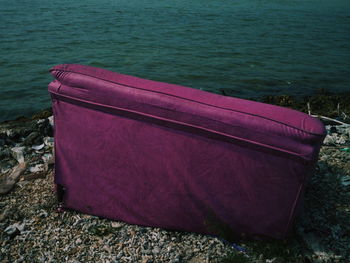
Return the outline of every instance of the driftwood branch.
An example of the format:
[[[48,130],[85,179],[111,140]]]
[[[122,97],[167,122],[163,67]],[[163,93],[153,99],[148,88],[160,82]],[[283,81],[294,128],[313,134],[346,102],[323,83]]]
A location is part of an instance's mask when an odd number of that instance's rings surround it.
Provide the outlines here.
[[[308,114],[311,115],[312,115],[311,112],[311,107],[309,101],[307,104]]]
[[[330,121],[334,122],[341,125],[350,125],[346,123],[332,118],[320,115],[315,115],[309,114],[313,117],[314,117]]]
[[[12,169],[12,171],[5,175],[3,179],[2,177],[0,180],[0,195],[3,195],[8,193],[18,181],[21,175],[26,169],[27,164],[24,162],[20,162],[19,164]]]
[[[332,118],[320,115],[316,115],[311,113],[311,107],[310,102],[307,102],[307,110],[309,115],[317,118],[326,120],[331,121],[338,124],[343,125],[349,126],[347,125],[350,125],[346,123]],[[337,106],[338,115],[340,115],[340,103],[338,103]],[[343,111],[342,113],[345,117],[344,120],[347,116],[348,117]]]

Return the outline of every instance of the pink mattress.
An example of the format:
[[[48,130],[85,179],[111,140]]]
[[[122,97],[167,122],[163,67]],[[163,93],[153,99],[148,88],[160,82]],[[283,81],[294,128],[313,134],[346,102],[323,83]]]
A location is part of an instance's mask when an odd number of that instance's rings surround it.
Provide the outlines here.
[[[284,238],[289,231],[302,200],[304,186],[317,160],[320,147],[325,135],[325,129],[321,122],[303,113],[289,109],[251,101],[218,95],[186,87],[142,79],[88,66],[66,64],[55,66],[50,70],[55,79],[49,85],[55,122],[55,182],[60,190],[64,207],[85,213],[135,224],[216,235],[228,239],[240,237],[263,237]]]

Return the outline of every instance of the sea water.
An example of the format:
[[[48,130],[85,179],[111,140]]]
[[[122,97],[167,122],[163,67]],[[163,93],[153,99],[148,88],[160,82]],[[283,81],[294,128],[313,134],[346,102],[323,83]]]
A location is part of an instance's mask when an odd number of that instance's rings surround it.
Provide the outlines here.
[[[49,67],[62,63],[76,63],[100,67],[123,73],[150,79],[178,84],[217,93],[224,93],[243,98],[262,96],[266,94],[287,94],[299,96],[312,93],[317,89],[325,88],[334,91],[350,90],[350,0],[190,0],[63,0],[59,1],[29,0],[0,0],[0,120],[10,119],[22,115],[29,115],[50,105],[50,100],[47,90],[47,85],[52,79],[48,72]]]

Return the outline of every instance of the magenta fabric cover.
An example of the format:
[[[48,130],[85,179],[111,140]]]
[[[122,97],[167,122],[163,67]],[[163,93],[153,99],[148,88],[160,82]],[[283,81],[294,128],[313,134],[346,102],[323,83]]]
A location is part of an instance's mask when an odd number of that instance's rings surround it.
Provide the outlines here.
[[[304,186],[317,160],[320,147],[325,135],[325,129],[321,122],[303,113],[289,109],[251,101],[218,95],[181,86],[142,79],[88,66],[66,64],[55,66],[50,70],[55,79],[49,85],[54,115],[55,143],[55,183],[63,189],[63,207],[85,213],[135,224],[216,235],[228,239],[244,236],[282,238],[289,232],[302,200]]]

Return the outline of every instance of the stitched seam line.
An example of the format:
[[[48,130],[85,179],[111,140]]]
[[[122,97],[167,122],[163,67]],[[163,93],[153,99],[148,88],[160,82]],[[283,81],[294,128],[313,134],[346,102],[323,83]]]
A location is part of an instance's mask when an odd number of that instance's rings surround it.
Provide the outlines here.
[[[65,95],[50,91],[52,93],[58,96],[59,97],[63,97],[68,99],[94,105],[96,106],[119,110],[127,112],[133,113],[144,116],[149,117],[160,120],[168,121],[168,122],[182,125],[199,129],[209,132],[227,137],[232,139],[241,141],[262,147],[271,149],[277,151],[283,152],[301,159],[303,161],[305,161],[310,162],[311,160],[302,156],[297,153],[276,147],[258,142],[253,141],[224,133],[203,127],[201,126],[193,125],[183,122],[169,119],[149,114],[144,113],[137,111],[118,107],[109,105],[104,105],[99,103],[93,102],[87,100],[77,99],[77,98]]]
[[[163,110],[164,110],[177,113],[186,114],[191,116],[195,116],[194,114],[182,111],[176,110],[178,111],[164,107],[156,105],[144,103],[142,103],[142,104]],[[238,128],[249,131],[250,130],[246,128],[241,126],[237,126],[230,123],[224,122],[220,120],[213,119],[208,117],[204,117],[204,118],[216,123],[228,126],[232,128]],[[77,88],[77,89],[86,91],[88,90],[75,86],[69,86],[65,85],[68,87]],[[258,131],[260,130],[255,130],[255,133],[263,134],[265,133]],[[275,134],[274,136],[283,138],[285,136]],[[58,94],[63,96],[67,96],[59,92],[59,89],[58,92]],[[203,116],[198,116],[197,114],[198,117],[203,118]],[[62,85],[64,84],[60,84],[60,88]],[[106,106],[111,106],[112,108],[112,105],[108,105]],[[158,116],[161,118],[163,117]],[[170,122],[170,119],[166,119],[169,120]],[[90,99],[89,102],[91,102]],[[95,103],[97,102],[92,102]],[[103,105],[105,104],[100,104]],[[151,115],[154,116],[156,115]]]
[[[292,222],[296,207],[299,200],[302,188],[303,188],[304,182],[300,185],[298,192],[296,196],[291,210],[289,216],[288,222],[285,229],[284,234],[284,236],[286,236],[289,228]]]
[[[146,91],[165,95],[197,103],[221,109],[228,110],[234,112],[238,112],[244,114],[253,116],[268,120],[274,122],[284,125],[302,132],[313,135],[318,136],[324,136],[324,134],[313,133],[299,128],[282,122],[271,119],[270,118],[255,114],[245,112],[228,108],[214,105],[190,99],[181,97],[179,96],[166,93],[157,91],[154,91],[133,86],[119,83],[114,81],[109,80],[99,77],[94,76],[87,74],[73,71],[69,70],[63,70],[53,69],[49,72],[56,71],[62,71],[67,72],[84,75],[87,76],[97,79],[116,84],[118,85],[127,87]]]

